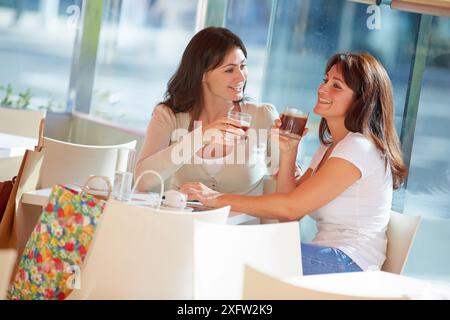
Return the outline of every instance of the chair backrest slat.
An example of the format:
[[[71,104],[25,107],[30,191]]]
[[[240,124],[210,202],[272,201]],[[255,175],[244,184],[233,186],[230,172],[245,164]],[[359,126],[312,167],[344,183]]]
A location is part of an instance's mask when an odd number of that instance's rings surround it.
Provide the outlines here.
[[[4,108],[0,107],[0,130],[4,133],[11,134],[33,138],[39,138],[40,130],[41,120],[45,118],[46,112],[42,110],[27,110]]]
[[[194,246],[194,282],[196,299],[241,299],[244,264],[249,263],[281,277],[290,277],[302,275],[300,236],[299,225],[298,221],[283,223],[256,225],[216,225],[199,221],[195,223]]]
[[[397,274],[401,274],[404,268],[416,234],[421,221],[421,216],[413,216],[405,214],[401,214],[397,212],[391,211],[389,225],[388,223],[387,236],[388,241],[387,245],[386,258],[381,270]]]
[[[132,141],[121,145],[103,146],[92,146],[69,143],[44,137],[44,158],[40,175],[39,188],[47,188],[52,187],[57,184],[84,183],[90,175],[106,176],[113,182],[117,157],[117,150],[120,148],[130,148],[134,149],[136,145],[136,141]]]

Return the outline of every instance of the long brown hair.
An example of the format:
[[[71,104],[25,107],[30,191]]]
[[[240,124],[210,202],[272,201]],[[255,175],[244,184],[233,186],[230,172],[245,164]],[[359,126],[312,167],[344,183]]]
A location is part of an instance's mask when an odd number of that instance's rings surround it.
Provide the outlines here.
[[[189,132],[193,127],[193,122],[199,118],[203,107],[202,84],[203,74],[218,67],[223,61],[225,57],[232,49],[237,47],[241,49],[247,58],[247,51],[241,39],[236,35],[226,28],[214,27],[209,27],[200,31],[192,38],[184,51],[179,67],[168,83],[166,92],[162,103],[168,106],[174,113],[187,112],[191,112],[191,122],[189,126]]]
[[[371,55],[367,53],[340,53],[331,57],[328,62],[326,68],[326,74],[335,64],[339,67],[344,78],[345,83],[353,90],[355,99],[348,111],[345,117],[345,126],[348,131],[360,133],[371,139],[375,144],[377,148],[384,156],[392,171],[394,190],[400,187],[407,175],[407,170],[405,166],[398,136],[396,132],[394,121],[394,113],[392,85],[388,75],[385,69],[380,62]],[[327,145],[332,143],[332,137],[328,126],[326,120],[322,118],[319,129],[319,138],[322,143]]]

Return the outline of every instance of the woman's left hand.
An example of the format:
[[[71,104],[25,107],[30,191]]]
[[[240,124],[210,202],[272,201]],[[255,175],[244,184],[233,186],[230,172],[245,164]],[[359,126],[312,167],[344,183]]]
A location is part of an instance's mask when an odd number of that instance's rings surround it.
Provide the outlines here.
[[[220,198],[223,194],[213,190],[209,188],[203,184],[199,182],[190,182],[182,185],[179,191],[188,195],[188,200],[196,200],[200,201],[204,205],[210,207],[216,208],[221,206],[219,202]]]

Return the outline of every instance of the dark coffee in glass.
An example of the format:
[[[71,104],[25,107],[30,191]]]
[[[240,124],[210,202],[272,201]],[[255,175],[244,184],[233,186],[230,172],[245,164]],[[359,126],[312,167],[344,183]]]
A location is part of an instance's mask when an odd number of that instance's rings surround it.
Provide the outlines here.
[[[303,134],[308,118],[308,113],[305,113],[295,108],[288,107],[283,114],[280,115],[280,119],[282,122],[280,129],[280,135],[281,135],[296,139],[300,139]]]

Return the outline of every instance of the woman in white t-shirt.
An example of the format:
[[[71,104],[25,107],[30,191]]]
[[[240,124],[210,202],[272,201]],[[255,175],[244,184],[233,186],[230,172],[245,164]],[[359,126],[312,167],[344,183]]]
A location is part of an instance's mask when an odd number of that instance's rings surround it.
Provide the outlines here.
[[[277,183],[277,193],[256,197],[221,194],[210,190],[202,184],[195,183],[185,184],[181,189],[191,197],[209,206],[218,207],[231,204],[233,210],[246,212],[258,217],[284,220],[297,220],[308,214],[317,222],[318,232],[312,243],[302,245],[303,274],[343,272],[380,269],[385,259],[387,239],[386,234],[392,200],[393,188],[398,188],[406,177],[407,171],[403,162],[401,149],[394,123],[392,86],[386,70],[374,57],[366,53],[335,54],[327,64],[324,81],[319,87],[317,102],[313,111],[322,117],[319,130],[321,145],[315,154],[307,171],[298,179],[294,178],[295,165],[299,141],[280,136],[280,165]]]

